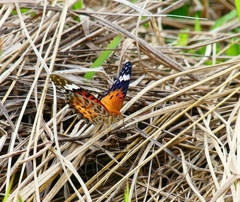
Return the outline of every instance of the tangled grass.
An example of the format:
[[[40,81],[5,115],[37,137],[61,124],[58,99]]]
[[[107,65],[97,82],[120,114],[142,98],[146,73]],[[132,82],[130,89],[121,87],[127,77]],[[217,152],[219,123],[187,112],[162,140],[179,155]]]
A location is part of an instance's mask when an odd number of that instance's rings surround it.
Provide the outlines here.
[[[240,201],[240,157],[239,66],[239,39],[239,20],[234,16],[223,23],[215,22],[228,12],[233,15],[234,5],[231,1],[224,1],[213,0],[199,8],[195,1],[190,4],[186,0],[157,2],[140,1],[135,4],[121,0],[115,1],[99,1],[87,3],[81,9],[73,10],[74,1],[57,2],[51,1],[8,4],[2,4],[0,14],[1,48],[0,67],[0,129],[1,139],[0,144],[1,154],[0,158],[1,178],[0,188],[2,199],[13,201],[141,201]],[[133,74],[123,110],[124,120],[110,126],[96,126],[87,124],[65,105],[63,94],[52,85],[49,76],[52,72],[65,76],[78,85],[100,95],[110,87],[112,78],[116,78],[122,63],[129,59],[133,65]],[[201,10],[202,17],[209,20],[166,17],[165,15],[180,9],[184,9],[186,5],[193,16],[196,8]]]

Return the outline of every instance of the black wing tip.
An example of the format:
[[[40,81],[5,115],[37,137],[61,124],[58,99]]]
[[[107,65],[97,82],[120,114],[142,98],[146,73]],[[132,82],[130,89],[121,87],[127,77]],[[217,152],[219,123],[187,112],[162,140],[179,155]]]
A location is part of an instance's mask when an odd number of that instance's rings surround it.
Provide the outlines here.
[[[121,75],[128,73],[130,76],[131,78],[132,70],[132,63],[129,61],[127,61],[123,66],[122,70],[120,74]]]
[[[131,69],[132,69],[132,63],[129,61],[128,61],[122,66],[127,67]]]

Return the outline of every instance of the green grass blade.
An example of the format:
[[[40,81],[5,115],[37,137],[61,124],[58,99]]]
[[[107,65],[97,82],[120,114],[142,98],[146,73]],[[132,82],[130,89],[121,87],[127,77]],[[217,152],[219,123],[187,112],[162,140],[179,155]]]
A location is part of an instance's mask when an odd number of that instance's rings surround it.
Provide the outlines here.
[[[83,0],[78,0],[72,7],[73,10],[77,10],[82,9],[83,2],[81,1]]]
[[[8,200],[8,198],[10,194],[12,187],[15,175],[15,173],[11,178],[9,185],[9,187],[8,187],[3,199],[3,202],[7,202]]]
[[[183,31],[183,33],[180,32],[178,36],[178,39],[176,44],[174,45],[179,46],[186,46],[188,43],[189,34],[186,32],[189,32],[189,29],[185,29],[181,31]]]
[[[237,12],[238,11],[234,10],[230,12],[217,20],[213,26],[212,25],[211,30],[215,29],[215,28],[219,27],[223,24],[226,23],[231,20],[237,17]],[[236,0],[238,1],[240,0]]]
[[[238,17],[240,21],[240,1],[239,0],[235,0],[235,3],[238,16]]]
[[[194,16],[196,17],[195,22],[194,30],[198,32],[201,32],[201,26],[200,21],[198,15]]]
[[[124,194],[124,202],[129,202],[129,185],[127,181],[126,188]]]
[[[233,41],[231,46],[226,50],[226,55],[229,56],[238,56],[240,53],[240,45],[234,43],[234,41]]]
[[[90,68],[94,68],[102,66],[102,65],[114,50],[105,50],[107,51],[103,51],[95,61],[90,67]],[[107,49],[114,49],[118,46],[122,39],[122,36],[121,35],[117,35],[110,43],[107,47]],[[84,76],[84,78],[89,79],[91,79],[95,74],[95,72],[87,72]]]

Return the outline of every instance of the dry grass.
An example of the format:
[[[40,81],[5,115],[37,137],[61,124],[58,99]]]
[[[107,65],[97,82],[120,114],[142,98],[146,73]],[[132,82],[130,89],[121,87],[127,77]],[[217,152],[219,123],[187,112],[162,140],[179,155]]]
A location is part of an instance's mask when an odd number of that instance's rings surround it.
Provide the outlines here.
[[[239,70],[239,56],[231,57],[226,55],[226,49],[232,45],[232,39],[240,35],[232,31],[240,25],[238,20],[232,20],[213,30],[209,31],[214,22],[210,19],[218,18],[234,9],[231,1],[213,1],[210,7],[203,7],[209,20],[200,21],[202,32],[190,31],[187,45],[178,46],[178,35],[184,27],[194,31],[195,20],[188,19],[151,16],[151,14],[160,13],[166,14],[183,6],[184,0],[174,2],[166,0],[162,7],[160,3],[142,1],[135,4],[124,5],[124,1],[115,1],[85,4],[85,10],[73,11],[68,3],[47,4],[8,4],[2,6],[0,12],[0,23],[3,54],[0,58],[0,93],[1,99],[0,114],[1,154],[0,158],[1,172],[0,190],[3,198],[11,184],[10,180],[14,177],[8,200],[12,201],[20,198],[24,201],[124,201],[124,192],[128,183],[130,188],[128,197],[133,201],[217,201],[240,201],[240,153]],[[124,125],[122,121],[108,128],[88,125],[64,105],[64,96],[53,88],[48,76],[54,71],[62,74],[85,88],[101,94],[109,87],[108,78],[116,78],[119,65],[126,60],[133,62],[133,73],[125,104],[122,110],[125,114]],[[84,74],[113,38],[119,34],[123,36],[122,41],[103,65],[104,71],[98,68],[95,76],[88,85],[83,79]],[[27,13],[21,13],[20,7],[31,8]],[[143,27],[144,22],[149,22],[153,26]],[[202,55],[198,52],[202,47],[206,48]],[[18,14],[10,15],[11,10],[16,10]],[[82,19],[79,23],[76,19],[77,15]],[[218,45],[222,51],[216,52]],[[142,15],[151,17],[145,18],[138,17]],[[160,32],[162,25],[166,28]]]

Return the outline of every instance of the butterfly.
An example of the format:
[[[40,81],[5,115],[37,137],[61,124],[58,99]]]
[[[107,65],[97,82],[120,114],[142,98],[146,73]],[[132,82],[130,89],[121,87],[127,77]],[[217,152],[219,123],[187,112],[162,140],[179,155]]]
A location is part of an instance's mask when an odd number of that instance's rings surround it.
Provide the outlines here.
[[[123,105],[126,96],[130,81],[132,72],[132,65],[130,61],[127,61],[124,65],[117,79],[113,84],[110,89],[103,94],[100,99],[97,98],[89,92],[78,86],[74,84],[69,80],[62,77],[58,75],[52,74],[49,76],[55,85],[60,87],[61,89],[65,91],[66,95],[65,101],[74,111],[87,121],[96,125],[99,124],[111,124],[116,122],[122,119],[122,114],[120,111]]]

